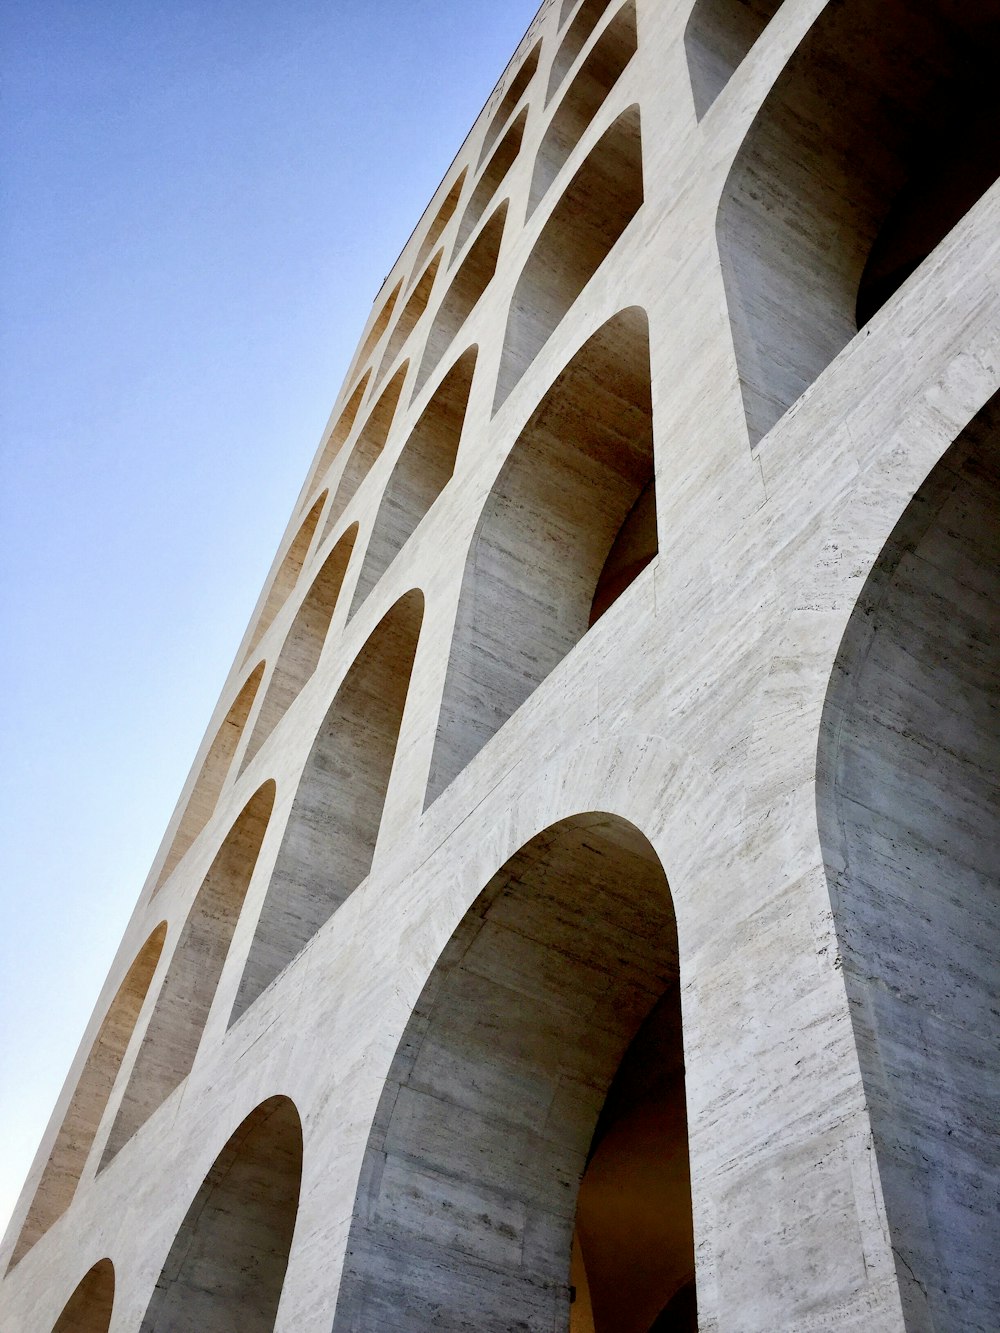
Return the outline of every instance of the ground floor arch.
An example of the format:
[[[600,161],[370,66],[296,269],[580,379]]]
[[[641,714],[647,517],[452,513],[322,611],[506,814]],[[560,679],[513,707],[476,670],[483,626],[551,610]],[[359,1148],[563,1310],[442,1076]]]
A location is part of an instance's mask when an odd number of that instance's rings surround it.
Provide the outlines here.
[[[434,966],[399,1043],[371,1130],[361,1175],[334,1327],[338,1333],[391,1327],[494,1330],[571,1328],[576,1333],[647,1333],[672,1303],[690,1311],[680,1330],[695,1329],[693,1242],[676,922],[664,869],[646,836],[619,816],[593,812],[561,820],[533,837],[495,874],[463,917]]]

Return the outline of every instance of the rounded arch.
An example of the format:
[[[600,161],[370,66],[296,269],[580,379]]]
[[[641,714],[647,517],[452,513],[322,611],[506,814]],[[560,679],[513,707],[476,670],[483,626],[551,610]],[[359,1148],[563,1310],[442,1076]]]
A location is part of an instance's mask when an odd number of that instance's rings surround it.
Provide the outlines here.
[[[414,273],[420,273],[422,266],[440,238],[454,213],[462,193],[468,169],[465,166],[455,179],[425,235],[421,243],[414,261]]]
[[[279,654],[245,751],[241,771],[249,764],[312,676],[320,660],[358,532],[356,522],[346,530],[324,562],[295,615]]]
[[[538,41],[524,59],[497,108],[485,133],[477,167],[481,167],[514,111],[519,104],[533,78],[537,67],[541,46]]]
[[[473,345],[460,355],[445,375],[401,450],[385,489],[365,553],[350,612],[352,616],[392,562],[447,484],[454,471],[478,354],[478,345]]]
[[[1000,989],[1000,395],[995,395],[951,446],[917,490],[876,560],[844,633],[825,701],[817,760],[817,817],[892,1242],[908,1327],[990,1327],[1000,1325],[1000,1287],[992,1257],[996,1241],[995,1220],[978,1184],[1000,1172],[1000,1149],[995,1132],[996,997]]]
[[[584,0],[562,39],[553,61],[545,101],[548,104],[610,6],[612,0]]]
[[[443,255],[443,249],[439,249],[434,255],[421,275],[398,318],[387,343],[376,377],[376,385],[380,383],[385,374],[392,365],[421,317],[427,305]]]
[[[188,1074],[192,1068],[275,801],[276,784],[268,780],[252,796],[228,832],[194,900],[178,940],[114,1122],[101,1164],[104,1168]]]
[[[528,111],[525,106],[513,122],[494,151],[475,186],[461,219],[450,263],[454,262],[488,206],[502,185],[520,152]]]
[[[408,360],[403,362],[386,386],[372,409],[359,433],[344,467],[339,484],[333,496],[325,522],[322,539],[323,544],[331,534],[348,504],[382,453],[393,422],[409,364]]]
[[[14,1266],[68,1208],[75,1193],[158,962],[167,932],[167,922],[161,922],[152,932],[136,956],[108,1008],[82,1070],[13,1251],[10,1266]]]
[[[493,405],[495,415],[641,209],[644,195],[639,105],[634,104],[622,112],[599,139],[572,178],[548,217],[518,278],[510,303]]]
[[[295,585],[306,560],[328,492],[324,490],[312,505],[297,531],[270,584],[265,601],[244,657],[248,659],[265,633]]]
[[[825,7],[770,90],[736,156],[721,197],[716,229],[749,438],[754,447],[937,245],[1000,174],[1000,135],[996,134],[994,84],[1000,36],[1000,3],[959,4],[949,0],[845,0]]]
[[[300,779],[230,1018],[234,1023],[368,875],[372,864],[423,616],[424,600],[420,590],[411,590],[396,602],[379,623],[348,670],[321,725]]]
[[[153,888],[156,894],[176,868],[212,816],[231,767],[264,674],[265,662],[261,660],[247,676],[208,750]]]
[[[274,1326],[294,1232],[301,1181],[303,1145],[301,1120],[292,1100],[277,1095],[260,1104],[238,1127],[218,1156],[197,1193],[177,1233],[141,1323],[142,1333],[175,1333],[189,1329],[204,1333],[270,1333]]]
[[[53,1326],[52,1333],[106,1333],[109,1327],[113,1308],[115,1289],[115,1271],[110,1259],[105,1258],[96,1263],[87,1273],[80,1282]]]
[[[313,474],[314,480],[321,481],[326,475],[352,431],[363,399],[367,390],[371,375],[371,367],[369,367],[359,381],[329,434]],[[327,496],[324,491],[321,501]]]
[[[603,324],[562,368],[515,443],[488,496],[467,559],[442,699],[426,798],[430,805],[656,555],[653,425],[647,319],[641,307],[631,307]]]
[[[685,49],[696,116],[700,120],[709,109],[780,7],[781,0],[696,0],[684,32]]]
[[[564,1327],[587,1328],[578,1316],[586,1305],[595,1333],[642,1333],[695,1277],[676,923],[664,869],[647,838],[623,817],[592,811],[563,819],[534,836],[495,873],[457,926],[431,971],[398,1047],[369,1138],[333,1329],[372,1330],[405,1325],[411,1329],[466,1325],[504,1333],[512,1327]]]

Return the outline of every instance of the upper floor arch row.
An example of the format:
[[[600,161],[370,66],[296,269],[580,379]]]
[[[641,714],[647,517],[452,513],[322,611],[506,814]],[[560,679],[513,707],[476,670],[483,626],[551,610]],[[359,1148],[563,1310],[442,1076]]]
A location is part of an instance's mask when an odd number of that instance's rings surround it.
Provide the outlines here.
[[[823,7],[769,89],[739,147],[722,190],[716,220],[716,234],[749,441],[755,446],[904,284],[926,272],[924,261],[1000,176],[1000,148],[991,85],[1000,48],[1000,3],[964,5],[954,0],[847,0]]]

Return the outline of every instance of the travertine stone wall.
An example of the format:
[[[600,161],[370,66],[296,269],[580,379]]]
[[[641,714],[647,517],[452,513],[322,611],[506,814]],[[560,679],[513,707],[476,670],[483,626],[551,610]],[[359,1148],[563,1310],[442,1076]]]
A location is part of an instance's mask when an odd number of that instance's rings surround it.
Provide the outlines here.
[[[995,402],[1000,383],[1000,185],[980,87],[996,60],[996,5],[868,0],[546,0],[376,299],[303,491],[0,1251],[0,1325],[22,1331],[267,1327],[302,1333],[371,1329],[726,1330],[732,1333],[994,1330],[1000,1323],[993,1199],[997,802]],[[975,121],[954,174],[940,128]],[[619,1217],[610,1202],[628,1167],[635,1185]]]

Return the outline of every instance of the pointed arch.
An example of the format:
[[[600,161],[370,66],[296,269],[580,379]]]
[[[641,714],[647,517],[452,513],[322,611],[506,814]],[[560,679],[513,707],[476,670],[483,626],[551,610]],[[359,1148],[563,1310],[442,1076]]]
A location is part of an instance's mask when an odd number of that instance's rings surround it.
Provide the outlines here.
[[[52,1333],[107,1333],[113,1310],[115,1290],[115,1271],[110,1259],[104,1258],[93,1266],[79,1283],[53,1327]]]
[[[330,536],[349,502],[382,452],[394,419],[402,388],[410,362],[404,361],[386,386],[359,434],[346,464],[327,516],[322,537],[323,543]]]
[[[701,120],[756,42],[781,5],[781,0],[696,0],[685,29],[684,40],[696,117]]]
[[[541,45],[539,41],[524,59],[496,110],[484,137],[477,165],[477,171],[481,167],[524,95],[535,74],[537,68]]]
[[[275,797],[275,783],[269,780],[254,794],[230,829],[192,905],[177,944],[122,1099],[101,1164],[103,1169],[187,1075],[192,1067],[269,820]]]
[[[428,784],[427,804],[434,800],[545,678],[656,553],[652,418],[647,323],[643,310],[633,306],[601,327],[563,368],[517,440],[489,495],[467,558]]]
[[[167,931],[166,921],[160,923],[142,946],[110,1004],[86,1060],[21,1229],[9,1264],[12,1269],[69,1207],[83,1171],[160,956]]]
[[[907,1327],[982,1328],[1000,1327],[1000,1281],[995,1262],[995,1211],[980,1184],[1000,1177],[1000,1141],[996,1133],[996,1052],[1000,1036],[996,1002],[1000,989],[1000,400],[997,393],[959,437],[916,492],[876,560],[844,633],[824,705],[817,761],[817,815],[835,921]]]
[[[306,560],[328,492],[324,490],[312,505],[289,546],[272,580],[262,609],[244,656],[244,660],[250,657],[294,587]]]
[[[479,347],[474,346],[462,354],[445,376],[403,447],[386,487],[374,525],[356,587],[350,615],[354,614],[411,535],[452,476],[463,428]]]
[[[484,169],[472,193],[460,223],[451,262],[458,256],[482,215],[506,178],[520,151],[527,115],[526,106],[512,123]]]
[[[333,1329],[362,1333],[404,1326],[412,1333],[443,1327],[506,1333],[512,1328],[571,1328],[570,1284],[588,1297],[595,1333],[645,1332],[681,1290],[694,1288],[694,1254],[677,934],[670,891],[657,853],[636,827],[617,816],[588,811],[539,833],[494,875],[464,916],[435,963],[400,1041],[367,1142]]]
[[[415,589],[402,597],[382,619],[351,666],[332,703],[308,757],[286,828],[229,1022],[234,1022],[307,943],[369,873],[377,840],[423,614],[423,595]]]
[[[493,410],[498,410],[637,214],[643,199],[643,186],[639,108],[634,104],[619,116],[594,147],[566,189],[544,227],[516,284],[508,315]]]
[[[532,176],[527,213],[530,217],[637,51],[635,0],[627,0],[607,26],[567,90],[555,112],[538,150]]]
[[[142,1320],[141,1333],[176,1333],[189,1329],[204,1333],[270,1333],[274,1327],[297,1217],[302,1171],[303,1141],[301,1121],[293,1101],[277,1095],[259,1105],[231,1136],[202,1183],[178,1231]]]
[[[824,9],[775,82],[739,150],[724,188],[717,217],[717,236],[750,444],[760,440],[922,262],[1000,173],[1000,139],[995,126],[995,70],[1000,50],[1000,10],[994,0],[981,5],[954,5],[942,0],[845,0]]]
[[[430,327],[416,380],[414,395],[418,393],[436,367],[474,309],[494,276],[506,218],[509,201],[505,199],[495,210],[482,229],[456,273]]]

